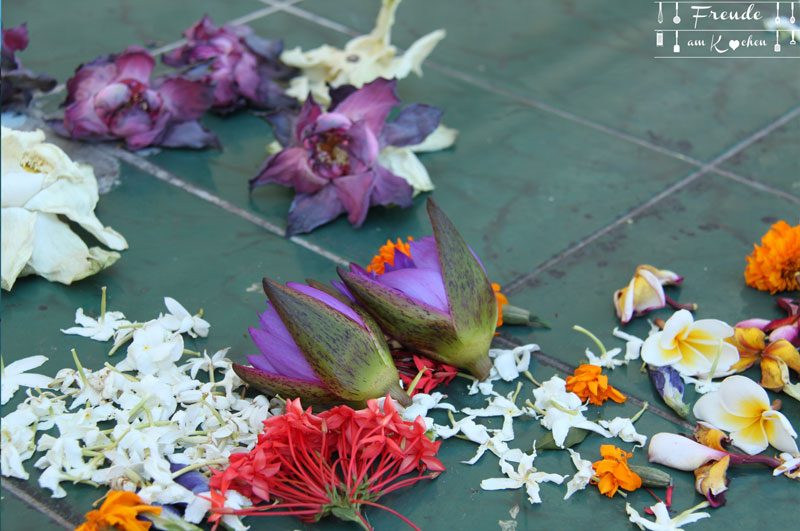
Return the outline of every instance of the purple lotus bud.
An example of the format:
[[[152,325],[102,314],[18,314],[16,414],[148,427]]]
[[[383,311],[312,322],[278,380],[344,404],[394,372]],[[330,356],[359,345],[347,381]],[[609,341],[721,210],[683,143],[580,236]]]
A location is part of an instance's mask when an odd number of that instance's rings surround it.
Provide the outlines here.
[[[409,255],[396,249],[392,264],[385,264],[382,274],[367,271],[355,264],[351,265],[350,271],[338,270],[349,294],[373,316],[385,332],[408,348],[445,363],[470,370],[476,377],[483,379],[488,376],[491,366],[488,351],[497,323],[497,298],[481,264],[450,221],[429,197],[428,210],[435,236],[409,242]]]
[[[215,86],[212,110],[219,113],[228,113],[248,105],[266,109],[292,106],[296,103],[294,99],[285,95],[275,80],[286,80],[296,74],[296,70],[280,63],[279,57],[283,50],[282,40],[266,40],[256,36],[251,28],[245,25],[216,27],[207,15],[183,32],[188,43],[162,57],[163,63],[175,67],[189,67],[185,74],[187,78]]]
[[[199,119],[213,102],[213,87],[179,77],[158,78],[151,82],[150,76],[155,64],[153,57],[144,48],[132,46],[120,54],[100,57],[78,68],[75,74],[67,83],[68,92],[64,120],[48,122],[57,133],[79,140],[100,141],[117,139],[124,140],[127,148],[133,150],[151,146],[203,148],[211,146],[220,147],[217,138],[200,125]]]
[[[289,282],[285,287],[264,278],[264,288],[270,302],[268,311],[261,314],[258,327],[249,328],[250,334],[260,353],[246,357],[252,367],[234,364],[234,370],[245,382],[256,388],[278,394],[285,398],[299,397],[317,403],[343,402],[364,403],[367,399],[381,397],[389,394],[402,403],[410,405],[410,399],[399,386],[399,376],[382,332],[369,315],[332,295],[313,287]]]
[[[386,119],[392,109],[400,103],[396,95],[396,80],[378,79],[358,89],[346,86],[333,90],[331,105],[326,113],[310,96],[297,115],[284,110],[268,116],[276,137],[285,148],[268,158],[250,184],[251,189],[270,183],[294,188],[296,195],[289,211],[287,235],[308,232],[346,212],[350,223],[357,228],[362,225],[371,206],[397,204],[405,208],[411,205],[413,190],[408,183],[378,163],[379,151],[387,145],[401,146],[420,142],[436,129],[442,112],[426,105],[410,105],[402,110],[394,120],[387,123]]]
[[[39,90],[45,92],[52,90],[56,84],[56,80],[46,75],[36,75],[22,67],[21,63],[15,56],[16,52],[26,49],[29,42],[26,23],[16,27],[2,30],[2,59],[0,71],[0,103],[4,104],[16,101],[22,102],[25,106],[31,101],[33,90]]]
[[[690,410],[690,406],[682,401],[685,388],[684,383],[678,371],[669,365],[657,367],[648,364],[648,369],[651,381],[655,388],[667,405],[683,418],[687,418]]]

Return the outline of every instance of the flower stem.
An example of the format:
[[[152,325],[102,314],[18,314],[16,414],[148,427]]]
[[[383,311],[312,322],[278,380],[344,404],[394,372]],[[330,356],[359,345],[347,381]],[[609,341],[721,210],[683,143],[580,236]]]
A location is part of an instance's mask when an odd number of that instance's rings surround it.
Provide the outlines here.
[[[418,373],[415,377],[410,383],[407,390],[406,389],[406,394],[410,397],[413,395],[414,391],[420,380],[428,368],[424,366]]]
[[[388,507],[380,504],[363,500],[352,500],[353,504],[354,503],[362,504],[376,507],[384,510],[396,516],[402,520],[412,528],[416,531],[422,531],[408,519],[402,515]]]
[[[83,384],[85,389],[89,386],[88,381],[85,375],[84,370],[79,360],[75,349],[72,349],[71,352],[75,363]]]
[[[228,463],[227,457],[218,459],[203,461],[190,465],[184,468],[178,470],[172,473],[172,478],[174,479],[184,474],[207,466],[224,464]]]
[[[104,325],[104,317],[106,313],[107,303],[107,287],[103,286],[101,289],[102,293],[101,300],[100,319],[99,320],[100,325]]]
[[[668,305],[677,310],[684,309],[691,311],[696,311],[699,306],[695,303],[680,303],[676,301],[667,295],[665,293],[665,301]]]
[[[640,411],[635,414],[631,419],[632,424],[633,423],[640,418],[643,413],[647,410],[649,406],[649,402],[645,402],[642,407]]]
[[[573,329],[586,335],[595,343],[600,350],[603,357],[607,354],[607,351],[603,344],[596,336],[586,329],[578,325],[574,325]]]
[[[708,376],[706,380],[709,382],[713,379],[721,354],[723,342],[721,339],[717,350]]]

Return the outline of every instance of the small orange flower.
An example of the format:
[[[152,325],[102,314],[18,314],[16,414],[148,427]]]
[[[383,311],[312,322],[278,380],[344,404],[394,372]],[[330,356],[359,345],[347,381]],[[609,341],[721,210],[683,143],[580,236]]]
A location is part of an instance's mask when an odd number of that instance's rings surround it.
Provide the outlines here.
[[[599,489],[600,493],[612,498],[617,490],[621,488],[628,491],[632,491],[638,489],[643,484],[640,476],[633,472],[628,468],[627,461],[633,455],[611,445],[602,445],[600,449],[603,460],[593,463],[593,468],[599,480],[592,479],[592,484],[597,484]]]
[[[86,514],[86,522],[79,526],[75,531],[105,531],[111,529],[115,529],[127,531],[147,531],[151,526],[151,522],[136,519],[139,514],[145,512],[160,514],[161,507],[145,505],[138,495],[132,492],[120,491],[110,491],[100,509],[91,511]]]
[[[394,265],[395,248],[410,258],[411,256],[410,251],[409,242],[413,241],[413,237],[409,237],[407,242],[403,242],[399,237],[396,244],[389,240],[379,249],[379,253],[373,257],[371,264],[367,266],[366,270],[380,275],[384,273],[386,264]]]
[[[760,247],[755,244],[753,253],[747,257],[748,264],[744,274],[747,285],[762,290],[768,290],[773,294],[779,291],[794,290],[800,289],[800,225],[793,227],[789,226],[785,221],[777,221],[762,238]]]
[[[605,400],[610,399],[618,403],[626,402],[626,397],[617,390],[608,384],[608,377],[601,374],[603,368],[590,364],[583,364],[576,369],[574,375],[566,377],[566,390],[574,393],[584,400],[588,399],[593,405],[601,405]]]
[[[496,327],[500,327],[503,323],[503,306],[510,304],[507,297],[500,292],[501,288],[500,284],[492,283],[492,287],[494,291],[497,300],[498,312],[498,319]]]

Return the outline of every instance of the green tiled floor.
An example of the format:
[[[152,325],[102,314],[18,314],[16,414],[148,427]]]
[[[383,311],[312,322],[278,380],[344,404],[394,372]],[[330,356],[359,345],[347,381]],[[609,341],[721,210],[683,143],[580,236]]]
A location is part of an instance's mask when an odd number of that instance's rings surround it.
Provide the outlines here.
[[[590,341],[570,328],[577,323],[593,331],[611,348],[623,343],[610,335],[616,323],[610,294],[627,283],[637,264],[648,263],[680,272],[687,280],[671,296],[701,305],[696,315],[735,322],[752,316],[779,317],[771,296],[743,285],[744,257],[774,220],[800,220],[800,71],[771,61],[656,61],[649,45],[656,13],[652,2],[439,2],[403,0],[393,35],[401,48],[427,32],[444,26],[449,34],[433,53],[422,77],[400,82],[402,101],[431,103],[445,110],[445,123],[461,131],[454,149],[421,156],[437,187],[433,194],[481,258],[493,280],[505,285],[513,303],[528,307],[553,325],[552,330],[504,329],[501,344],[539,342],[544,353],[531,367],[540,382],[556,373],[554,366],[577,365]],[[98,312],[100,286],[109,286],[110,306],[133,318],[148,318],[162,309],[162,296],[174,296],[191,311],[203,307],[212,332],[194,348],[232,347],[232,355],[241,359],[253,349],[245,331],[263,305],[263,295],[246,289],[266,275],[280,281],[334,278],[332,255],[365,263],[387,238],[427,235],[430,231],[422,197],[409,209],[374,209],[361,230],[353,230],[343,218],[301,238],[306,246],[282,238],[239,214],[243,211],[282,230],[292,193],[279,187],[263,187],[248,195],[246,183],[266,156],[264,148],[273,138],[267,123],[242,112],[229,118],[206,117],[205,124],[219,135],[226,150],[201,152],[170,150],[122,164],[119,186],[101,198],[97,216],[127,237],[131,247],[111,269],[67,288],[28,277],[2,296],[4,361],[37,354],[51,357],[42,372],[56,372],[76,346],[85,366],[102,365],[108,346],[59,333],[72,322],[76,307]],[[349,31],[369,31],[379,3],[371,0],[304,0],[287,7],[268,0],[111,2],[76,0],[68,8],[41,0],[7,3],[3,12],[4,28],[27,20],[32,44],[19,56],[27,68],[48,72],[64,82],[78,64],[134,44],[161,46],[174,42],[189,24],[207,12],[217,23],[252,14],[250,25],[264,38],[284,37],[287,47],[345,43]],[[501,475],[492,454],[473,467],[458,463],[474,454],[473,444],[450,439],[441,451],[448,471],[437,479],[384,499],[423,529],[497,529],[514,505],[519,505],[518,529],[585,527],[619,530],[627,526],[622,498],[608,500],[593,489],[564,502],[564,486],[542,485],[543,505],[530,506],[523,491],[481,492],[480,479]],[[800,486],[758,469],[732,471],[728,505],[692,528],[761,527],[762,510],[752,492],[770,493],[769,526],[791,528]],[[35,473],[27,484],[3,482],[2,529],[63,528],[13,496],[22,489],[72,525],[102,493],[88,487],[70,487],[67,499],[54,504],[38,487]],[[636,365],[611,372],[610,381],[635,399],[590,410],[590,417],[632,416],[644,400],[660,411],[647,413],[636,423],[641,433],[681,430]],[[225,210],[147,173],[148,162],[236,207]],[[254,529],[352,529],[332,520],[315,526],[287,519],[249,519]],[[691,474],[676,473],[675,507],[680,511],[699,502]],[[574,472],[566,452],[545,452],[536,459],[541,471]],[[516,421],[517,446],[525,448],[545,433],[536,421]],[[465,395],[463,381],[455,381],[448,391],[455,406],[480,406],[483,398]],[[370,520],[378,530],[401,529],[394,516],[370,510]],[[591,437],[579,447],[584,457],[598,455],[601,438]],[[784,411],[800,429],[800,403],[785,399]],[[627,498],[639,510],[653,500],[643,490]],[[648,325],[640,318],[624,329],[644,336]],[[64,93],[46,98],[45,109],[53,109]],[[645,464],[646,452],[638,450],[632,462]],[[533,386],[527,382],[520,396],[529,397]]]

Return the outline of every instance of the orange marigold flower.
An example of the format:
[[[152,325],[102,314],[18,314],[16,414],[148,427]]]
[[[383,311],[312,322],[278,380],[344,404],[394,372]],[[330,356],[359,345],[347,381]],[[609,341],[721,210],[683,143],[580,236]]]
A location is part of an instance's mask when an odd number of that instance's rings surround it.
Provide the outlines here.
[[[394,265],[395,248],[400,251],[410,258],[411,258],[409,242],[413,241],[413,237],[409,237],[407,242],[403,242],[399,237],[396,244],[389,240],[379,249],[379,253],[373,257],[371,263],[367,266],[366,270],[380,275],[384,273],[385,268],[385,264]]]
[[[642,481],[640,477],[628,468],[627,461],[634,454],[628,453],[612,445],[602,445],[600,449],[603,460],[593,463],[593,468],[599,481],[592,479],[592,484],[597,484],[599,489],[600,493],[612,498],[617,490],[621,488],[628,491],[632,491],[637,489],[642,486]]]
[[[777,221],[762,238],[760,247],[755,244],[753,253],[746,257],[748,264],[744,274],[747,285],[762,290],[768,290],[773,294],[779,291],[794,290],[800,289],[800,225],[793,227],[789,226],[785,221]]]
[[[139,496],[133,492],[121,491],[110,491],[102,505],[98,510],[89,511],[86,515],[86,522],[79,526],[75,531],[105,531],[111,529],[117,529],[127,531],[147,531],[151,526],[151,522],[137,519],[138,514],[145,512],[160,514],[161,507],[145,505]]]
[[[588,399],[593,405],[600,405],[608,399],[621,403],[626,401],[626,397],[613,387],[608,384],[608,377],[601,374],[603,368],[590,364],[583,364],[576,369],[574,375],[566,377],[566,390],[574,393],[584,400]]]
[[[501,288],[500,284],[492,283],[492,287],[494,291],[497,300],[498,312],[498,319],[496,327],[500,327],[503,323],[503,306],[510,304],[507,297],[500,292]]]

